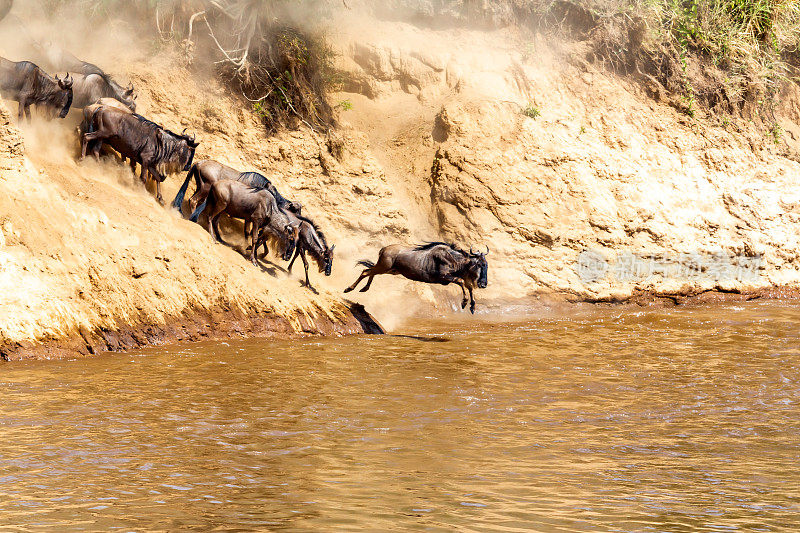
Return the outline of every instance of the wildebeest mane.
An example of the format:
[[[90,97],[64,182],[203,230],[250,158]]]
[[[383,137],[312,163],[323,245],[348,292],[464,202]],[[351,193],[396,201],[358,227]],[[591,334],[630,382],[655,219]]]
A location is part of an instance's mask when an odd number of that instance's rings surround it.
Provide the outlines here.
[[[327,240],[323,232],[313,220],[303,215],[294,214],[297,218],[311,225],[320,240],[322,244],[324,249],[328,248]]]
[[[174,137],[184,140],[190,141],[193,139],[189,136],[184,134],[179,134],[172,131],[166,128],[161,125],[150,120],[137,113],[130,113],[135,117],[141,122],[147,125],[156,129],[160,129]]]
[[[270,193],[272,193],[276,200],[277,205],[282,208],[289,202],[285,197],[284,198],[268,178],[257,172],[253,171],[241,173],[237,180],[243,182],[246,180],[250,182],[251,187],[259,189],[268,189]]]
[[[466,256],[469,254],[455,245],[455,244],[438,241],[434,242],[428,242],[424,244],[419,245],[414,248],[415,251],[426,251],[438,246],[445,246],[449,248],[453,251],[460,253]]]
[[[271,183],[269,179],[257,172],[251,172],[243,172],[238,176],[237,181],[246,182],[253,188],[260,189],[266,189]]]

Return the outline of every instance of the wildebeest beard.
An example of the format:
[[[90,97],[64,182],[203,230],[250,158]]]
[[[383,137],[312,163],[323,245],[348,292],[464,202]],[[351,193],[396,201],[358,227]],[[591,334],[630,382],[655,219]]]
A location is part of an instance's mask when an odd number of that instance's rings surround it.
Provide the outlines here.
[[[198,143],[195,142],[193,138],[186,135],[176,133],[162,127],[138,114],[133,114],[142,124],[154,131],[161,130],[160,142],[157,142],[155,146],[155,155],[154,159],[158,162],[157,167],[159,174],[158,179],[163,182],[168,172],[176,172],[180,170],[187,171],[191,166]]]
[[[71,107],[71,105],[73,101],[73,92],[70,90],[68,93],[66,102],[61,111],[58,117],[62,119],[66,117]]]
[[[480,275],[478,281],[478,287],[482,289],[487,287],[488,283],[488,264],[481,266],[480,271]]]

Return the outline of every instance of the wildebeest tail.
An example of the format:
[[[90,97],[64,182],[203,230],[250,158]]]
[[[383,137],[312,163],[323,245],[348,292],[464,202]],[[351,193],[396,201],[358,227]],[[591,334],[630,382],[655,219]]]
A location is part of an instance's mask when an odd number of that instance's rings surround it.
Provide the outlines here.
[[[85,127],[85,133],[91,133],[95,131],[95,122],[97,114],[100,110],[99,106],[98,108],[94,109],[94,110]]]
[[[373,268],[375,265],[375,263],[371,261],[367,260],[362,260],[357,263],[359,265],[365,266],[367,268]]]
[[[172,207],[180,211],[181,209],[188,186],[192,178],[197,176],[197,170],[196,165],[192,165],[187,175],[185,180],[172,203]]]

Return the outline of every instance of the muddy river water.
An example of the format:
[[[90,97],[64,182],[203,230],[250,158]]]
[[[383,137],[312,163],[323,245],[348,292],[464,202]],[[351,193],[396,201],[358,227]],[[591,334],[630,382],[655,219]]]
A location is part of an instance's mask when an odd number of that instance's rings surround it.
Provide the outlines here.
[[[792,302],[753,302],[709,307],[666,309],[574,309],[515,319],[428,320],[406,324],[397,336],[197,344],[72,361],[0,365],[0,531],[481,531],[797,531],[800,527],[800,309]]]

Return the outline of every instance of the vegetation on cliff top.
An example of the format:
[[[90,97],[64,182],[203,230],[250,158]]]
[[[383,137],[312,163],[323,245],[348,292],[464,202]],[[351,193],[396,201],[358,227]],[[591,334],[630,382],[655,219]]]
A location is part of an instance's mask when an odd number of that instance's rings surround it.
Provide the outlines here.
[[[335,10],[360,8],[375,11],[393,10],[415,20],[454,20],[460,24],[518,25],[544,32],[564,32],[592,42],[593,58],[615,69],[654,80],[669,93],[679,96],[673,102],[690,116],[700,107],[716,112],[736,114],[774,128],[773,107],[781,84],[795,77],[800,66],[800,3],[795,0],[489,0],[479,4],[465,0],[434,2],[423,0],[403,0],[390,4],[372,0],[137,0],[44,0],[52,7],[80,4],[87,12],[103,16],[124,11],[133,12],[157,28],[162,39],[178,41],[192,55],[206,58],[211,51],[221,77],[246,98],[269,130],[302,122],[325,131],[334,123],[334,110],[328,102],[327,92],[336,85],[336,75],[331,65],[332,53],[317,27]]]

